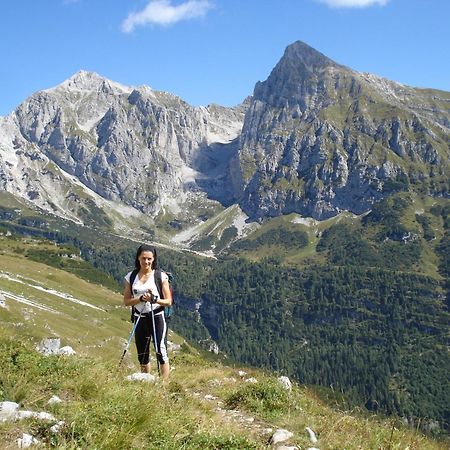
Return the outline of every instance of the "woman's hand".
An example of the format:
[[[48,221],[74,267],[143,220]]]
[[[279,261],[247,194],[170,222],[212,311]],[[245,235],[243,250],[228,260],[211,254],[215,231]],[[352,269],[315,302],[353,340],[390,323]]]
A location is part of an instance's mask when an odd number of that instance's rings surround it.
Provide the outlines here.
[[[139,299],[140,299],[141,302],[149,302],[152,304],[157,303],[157,302],[159,299],[159,297],[152,294],[151,291],[147,291],[147,292],[141,295]]]

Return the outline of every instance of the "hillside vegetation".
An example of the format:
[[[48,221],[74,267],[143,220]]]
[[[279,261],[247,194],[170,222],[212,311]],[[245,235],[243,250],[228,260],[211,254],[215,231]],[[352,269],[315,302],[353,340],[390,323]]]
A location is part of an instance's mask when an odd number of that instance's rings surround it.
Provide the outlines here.
[[[59,433],[51,433],[50,428],[53,423],[31,419],[0,424],[0,438],[4,448],[16,448],[14,442],[26,431],[43,443],[41,448],[154,449],[269,449],[269,439],[277,428],[286,428],[294,434],[289,443],[305,449],[311,446],[306,427],[312,428],[316,434],[321,449],[402,449],[433,450],[444,449],[448,443],[431,439],[408,429],[400,421],[368,415],[357,409],[347,411],[322,400],[320,393],[313,388],[296,385],[289,392],[280,386],[275,377],[250,369],[247,375],[257,379],[257,383],[246,383],[236,369],[205,360],[187,345],[183,345],[181,351],[173,356],[174,371],[168,384],[133,383],[125,380],[129,370],[117,370],[117,360],[102,358],[43,356],[31,349],[33,343],[24,338],[19,340],[3,336],[0,340],[0,362],[2,366],[1,399],[20,403],[21,408],[36,411],[48,411],[64,423]],[[46,402],[55,394],[63,401],[50,407]]]
[[[375,204],[371,212],[360,217],[347,214],[322,222],[287,216],[262,223],[259,229],[234,245],[217,260],[200,258],[192,254],[160,248],[161,266],[175,274],[176,313],[171,327],[190,341],[208,346],[213,338],[230,361],[277,371],[301,383],[331,387],[345,398],[346,408],[361,408],[402,417],[413,427],[447,429],[450,421],[449,355],[448,350],[449,322],[449,200],[418,196],[407,192],[400,192]],[[25,251],[11,250],[19,261],[25,257],[53,264],[120,292],[123,276],[132,264],[137,243],[67,223],[54,232],[39,226],[22,215],[8,219],[14,212],[5,208],[3,226],[14,233],[48,237],[71,247],[48,256],[49,249],[29,248]],[[82,269],[84,263],[63,255],[72,253],[74,248],[96,268]],[[119,308],[111,313],[118,318],[123,311]],[[129,326],[127,319],[122,317],[124,327]],[[4,241],[15,242],[12,236]]]
[[[359,217],[346,215],[326,222],[301,221],[294,232],[295,218],[278,218],[276,227],[264,226],[247,239],[231,248],[247,260],[230,260],[217,266],[209,275],[203,298],[203,322],[224,352],[242,362],[283,371],[298,380],[331,386],[345,393],[352,404],[405,416],[413,423],[425,418],[439,420],[445,429],[450,422],[450,400],[448,339],[450,328],[448,276],[449,272],[449,220],[450,206],[448,201],[417,197],[410,193],[401,192],[375,204],[370,213]]]
[[[63,423],[57,433],[50,431],[55,422],[32,418],[0,423],[0,438],[3,448],[17,448],[16,442],[25,432],[40,440],[41,448],[154,449],[269,449],[269,439],[278,428],[288,429],[293,435],[288,442],[301,448],[312,447],[306,426],[315,431],[321,449],[444,449],[449,442],[432,439],[408,428],[400,420],[370,414],[359,408],[346,408],[342,397],[331,391],[295,383],[290,391],[284,389],[273,374],[252,368],[231,366],[198,351],[172,332],[169,339],[181,345],[180,350],[171,352],[173,369],[169,382],[152,384],[131,382],[124,378],[137,370],[135,351],[132,345],[121,368],[118,363],[130,327],[127,310],[121,307],[119,295],[97,284],[89,283],[62,268],[54,268],[55,258],[49,257],[52,266],[30,259],[45,249],[49,255],[59,255],[70,267],[68,249],[52,245],[46,241],[2,237],[0,241],[2,268],[0,275],[1,306],[0,359],[2,374],[0,382],[0,401],[18,402],[21,410],[46,411]],[[44,356],[34,349],[43,337],[59,337],[64,345],[70,344],[78,354],[71,356]],[[56,395],[63,401],[50,406],[47,400]],[[78,260],[88,273],[90,264]],[[245,380],[256,379],[256,384]]]

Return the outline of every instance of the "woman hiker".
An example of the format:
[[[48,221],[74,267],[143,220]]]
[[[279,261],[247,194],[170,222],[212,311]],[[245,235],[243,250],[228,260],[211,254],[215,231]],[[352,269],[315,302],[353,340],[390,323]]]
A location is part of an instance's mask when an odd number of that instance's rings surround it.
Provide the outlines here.
[[[134,312],[133,323],[140,317],[135,333],[135,340],[141,371],[148,374],[150,370],[150,341],[153,340],[162,378],[168,379],[170,368],[166,345],[167,337],[167,325],[164,312],[164,307],[171,306],[172,300],[167,274],[157,268],[157,254],[155,249],[149,245],[143,244],[137,250],[135,261],[135,270],[125,275],[124,304],[128,306],[134,306]],[[154,274],[159,271],[156,278],[161,280],[159,292]]]

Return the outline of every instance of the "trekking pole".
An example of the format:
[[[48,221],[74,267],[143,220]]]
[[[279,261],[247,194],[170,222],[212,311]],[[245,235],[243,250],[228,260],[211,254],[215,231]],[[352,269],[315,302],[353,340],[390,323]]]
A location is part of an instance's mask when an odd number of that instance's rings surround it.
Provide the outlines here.
[[[155,355],[157,363],[158,371],[158,376],[160,376],[160,366],[158,357],[159,353],[157,341],[156,331],[155,324],[155,317],[154,315],[153,304],[151,310],[152,323],[153,333],[153,337],[155,349]]]
[[[118,367],[120,367],[126,353],[127,352],[130,345],[131,341],[132,338],[135,333],[136,329],[141,317],[142,313],[142,310],[133,326],[132,330],[129,336],[127,343],[120,360],[119,363]]]

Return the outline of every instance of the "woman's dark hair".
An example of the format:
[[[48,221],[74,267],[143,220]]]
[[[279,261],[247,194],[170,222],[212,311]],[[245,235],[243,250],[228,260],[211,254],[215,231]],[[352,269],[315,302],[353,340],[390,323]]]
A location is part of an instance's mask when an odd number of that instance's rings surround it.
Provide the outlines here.
[[[152,263],[152,269],[156,269],[157,267],[157,253],[155,248],[151,246],[146,244],[141,244],[137,250],[137,251],[135,259],[135,268],[139,270],[140,269],[140,265],[139,258],[142,252],[149,251],[153,253],[154,259]]]

